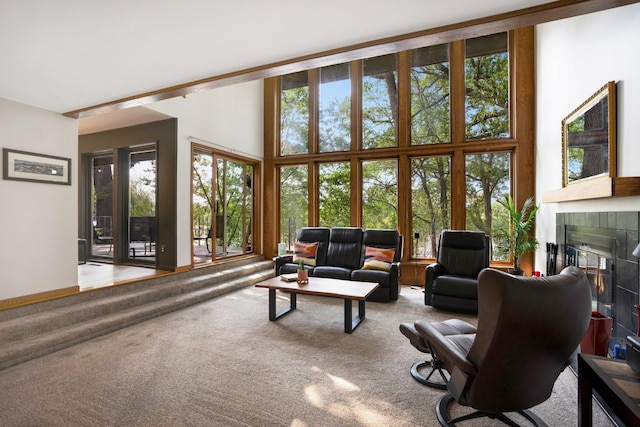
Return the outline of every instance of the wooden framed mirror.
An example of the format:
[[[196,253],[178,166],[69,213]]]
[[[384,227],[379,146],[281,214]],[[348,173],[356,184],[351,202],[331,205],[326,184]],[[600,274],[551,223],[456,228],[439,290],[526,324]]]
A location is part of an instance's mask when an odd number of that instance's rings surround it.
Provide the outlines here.
[[[616,178],[616,85],[615,81],[610,81],[581,105],[562,121],[563,187],[577,182],[602,177]]]

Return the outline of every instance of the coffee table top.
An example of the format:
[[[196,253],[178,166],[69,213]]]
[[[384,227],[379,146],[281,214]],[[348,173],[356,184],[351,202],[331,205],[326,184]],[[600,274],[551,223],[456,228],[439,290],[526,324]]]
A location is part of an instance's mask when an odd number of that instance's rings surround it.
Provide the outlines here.
[[[286,282],[281,279],[279,275],[272,278],[254,285],[259,288],[265,288],[279,290],[290,291],[298,293],[361,300],[366,299],[379,285],[373,282],[364,282],[338,279],[315,277],[309,277],[309,283],[304,285],[300,285],[296,282]]]

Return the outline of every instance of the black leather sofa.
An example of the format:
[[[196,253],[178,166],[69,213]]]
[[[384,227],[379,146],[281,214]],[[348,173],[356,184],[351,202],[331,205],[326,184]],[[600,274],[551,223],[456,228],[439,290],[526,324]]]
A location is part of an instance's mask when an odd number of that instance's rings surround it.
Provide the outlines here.
[[[403,238],[397,230],[365,229],[354,227],[306,227],[301,230],[296,241],[306,243],[318,243],[315,258],[315,266],[303,265],[311,277],[322,277],[349,280],[375,282],[380,285],[376,290],[367,300],[385,302],[397,300],[400,292],[400,263],[402,255]],[[388,271],[364,268],[368,248],[395,249],[394,255]],[[275,271],[277,275],[296,272],[299,267],[293,260],[293,254],[275,257]]]

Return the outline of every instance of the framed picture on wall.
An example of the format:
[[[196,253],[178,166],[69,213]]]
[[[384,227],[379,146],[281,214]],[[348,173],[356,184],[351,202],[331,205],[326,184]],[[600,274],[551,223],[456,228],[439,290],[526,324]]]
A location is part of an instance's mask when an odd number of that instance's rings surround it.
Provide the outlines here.
[[[33,153],[5,148],[3,148],[3,179],[8,180],[15,180],[67,185],[71,185],[71,159],[55,156]]]

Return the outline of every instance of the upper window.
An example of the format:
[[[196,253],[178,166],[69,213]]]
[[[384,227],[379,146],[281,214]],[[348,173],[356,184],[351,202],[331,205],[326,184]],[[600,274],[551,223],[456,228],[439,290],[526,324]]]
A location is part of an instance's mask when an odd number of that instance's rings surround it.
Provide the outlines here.
[[[308,74],[307,70],[302,72],[286,75],[281,77],[281,103],[280,126],[280,155],[304,154],[308,153],[309,117],[309,95]]]
[[[398,121],[398,94],[397,85],[396,54],[382,56],[363,60],[362,101],[363,126],[362,145],[364,149],[370,149],[396,146],[396,128]]]
[[[465,80],[466,90],[465,109],[466,139],[482,139],[505,138],[510,136],[509,119],[509,70],[508,39],[507,32],[473,39],[466,40]]]
[[[450,92],[449,49],[448,45],[438,45],[412,50],[411,56],[411,145],[417,145],[443,143],[450,143]]]
[[[319,152],[348,151],[351,147],[351,91],[350,68],[349,63],[320,68],[320,90],[319,113]]]

